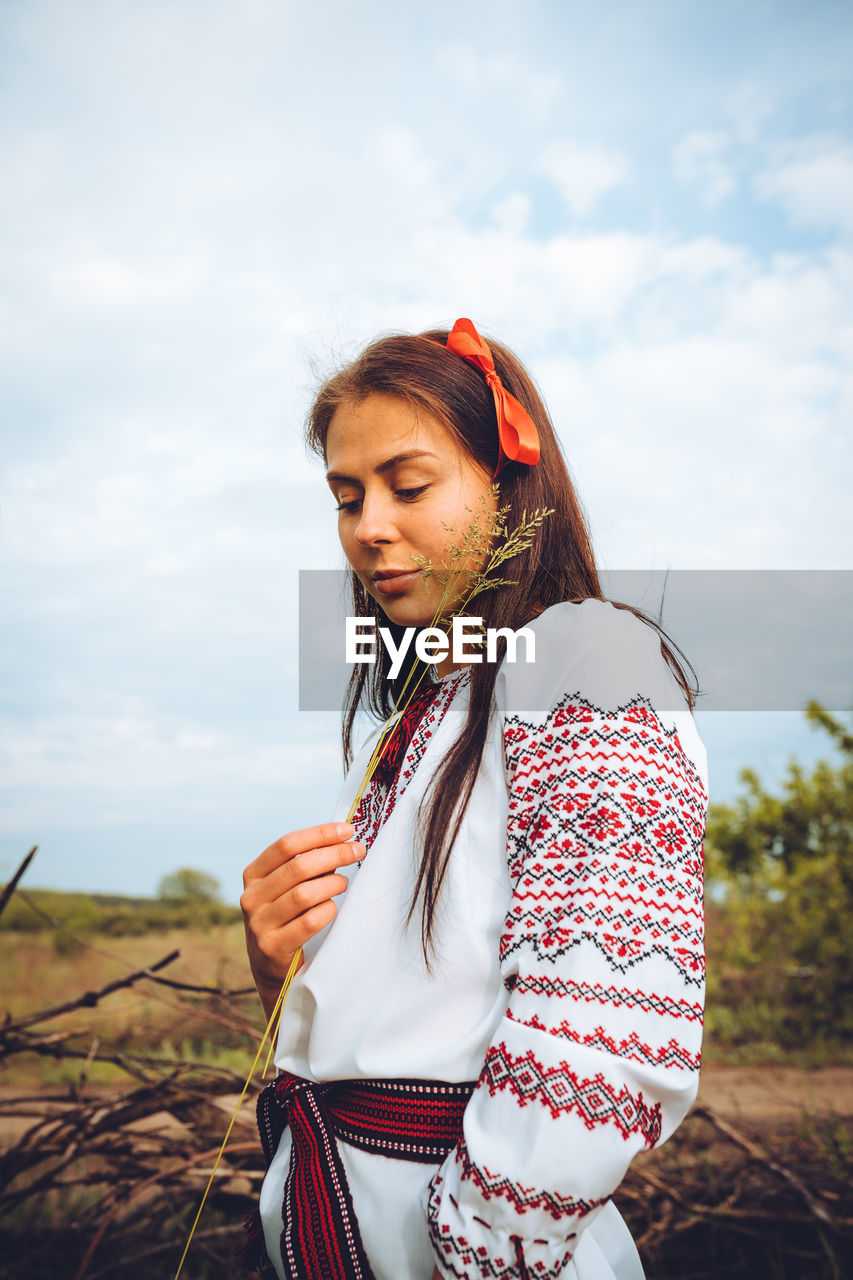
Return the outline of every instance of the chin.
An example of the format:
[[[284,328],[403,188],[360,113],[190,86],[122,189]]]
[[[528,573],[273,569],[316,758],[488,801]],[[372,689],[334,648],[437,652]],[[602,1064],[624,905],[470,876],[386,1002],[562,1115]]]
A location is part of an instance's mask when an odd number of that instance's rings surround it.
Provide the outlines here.
[[[384,603],[379,606],[390,622],[402,627],[428,628],[433,622],[433,612],[425,617],[422,611],[413,606],[398,605],[389,607]]]
[[[379,599],[370,592],[372,601],[391,623],[404,627],[426,628],[431,624],[434,614],[434,609],[422,602],[404,598],[392,599]]]

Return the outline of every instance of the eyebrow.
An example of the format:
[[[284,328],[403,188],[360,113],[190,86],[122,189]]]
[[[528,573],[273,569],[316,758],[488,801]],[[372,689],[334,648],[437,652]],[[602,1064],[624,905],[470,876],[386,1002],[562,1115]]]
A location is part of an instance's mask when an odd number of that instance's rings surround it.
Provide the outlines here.
[[[413,450],[397,454],[377,465],[374,469],[375,474],[384,474],[400,464],[417,458],[426,457],[434,458],[438,456],[434,452],[425,450]],[[357,478],[338,472],[330,471],[326,473],[326,482],[350,482],[356,484],[361,484]]]

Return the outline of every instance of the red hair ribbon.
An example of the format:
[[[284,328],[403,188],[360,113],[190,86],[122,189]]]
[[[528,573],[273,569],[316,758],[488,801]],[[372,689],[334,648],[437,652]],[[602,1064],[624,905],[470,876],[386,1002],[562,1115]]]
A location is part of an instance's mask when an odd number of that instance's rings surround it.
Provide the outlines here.
[[[497,415],[499,446],[498,459],[495,476],[508,459],[530,466],[536,465],[540,455],[540,445],[538,431],[531,417],[517,399],[505,389],[495,367],[490,348],[477,331],[470,319],[460,318],[455,323],[447,339],[446,348],[480,370],[493,393]]]

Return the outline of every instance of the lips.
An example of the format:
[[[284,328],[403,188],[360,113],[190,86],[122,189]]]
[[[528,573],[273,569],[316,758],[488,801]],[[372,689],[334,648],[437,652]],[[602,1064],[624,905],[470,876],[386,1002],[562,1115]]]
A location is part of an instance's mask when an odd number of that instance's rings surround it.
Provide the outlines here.
[[[392,570],[378,571],[370,575],[376,591],[383,595],[400,594],[416,581],[420,574],[420,569],[411,570],[400,569]]]

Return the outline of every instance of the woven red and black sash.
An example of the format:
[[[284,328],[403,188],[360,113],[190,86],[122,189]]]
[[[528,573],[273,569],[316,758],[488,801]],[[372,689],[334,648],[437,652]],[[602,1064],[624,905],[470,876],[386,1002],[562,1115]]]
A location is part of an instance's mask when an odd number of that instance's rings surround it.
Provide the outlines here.
[[[462,1136],[462,1118],[475,1081],[454,1083],[413,1079],[395,1080],[350,1080],[317,1084],[284,1072],[258,1096],[258,1125],[268,1166],[273,1159],[285,1127],[290,1127],[292,1143],[289,1170],[283,1193],[281,1249],[285,1280],[375,1280],[364,1250],[343,1165],[337,1147],[337,1139],[369,1152],[420,1163],[439,1163]],[[265,1261],[260,1223],[257,1219],[246,1225],[252,1236],[245,1250],[247,1260],[262,1268]]]

